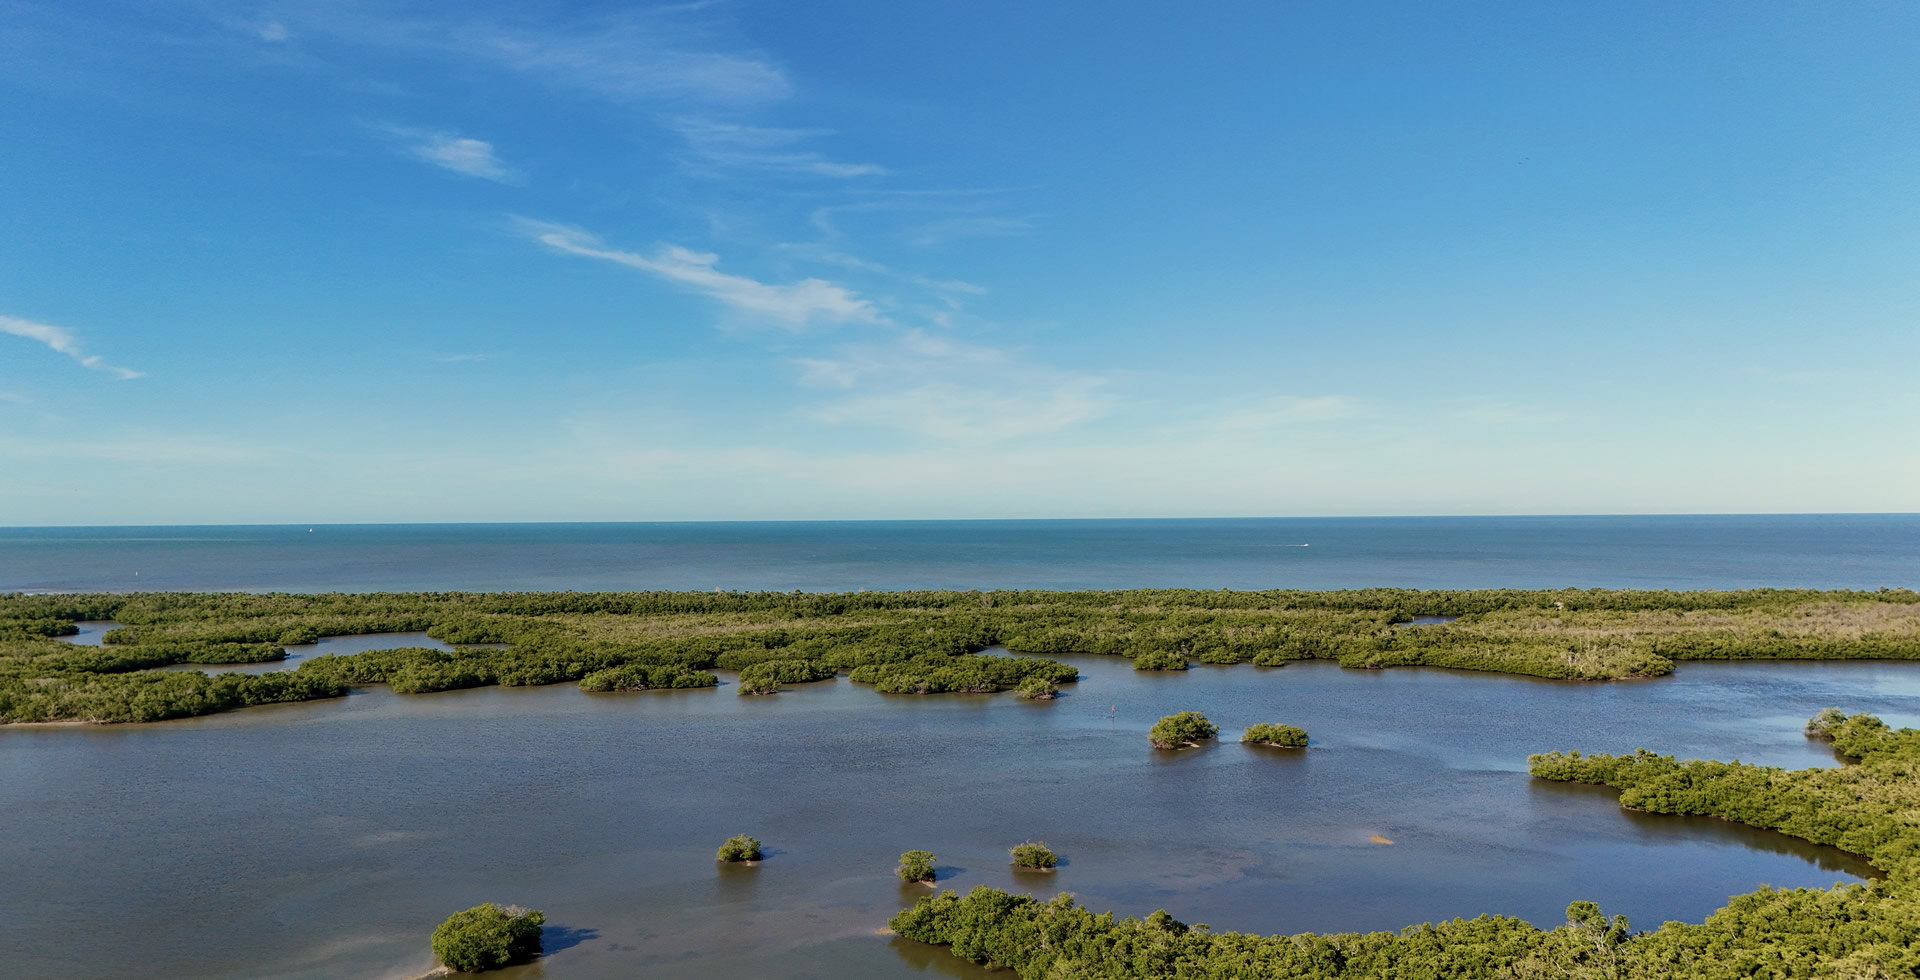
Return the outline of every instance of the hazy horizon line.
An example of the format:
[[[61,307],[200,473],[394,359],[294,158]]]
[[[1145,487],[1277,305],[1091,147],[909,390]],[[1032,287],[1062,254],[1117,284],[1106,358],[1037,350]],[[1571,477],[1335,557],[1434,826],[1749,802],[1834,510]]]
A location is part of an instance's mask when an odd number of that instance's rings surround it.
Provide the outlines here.
[[[1123,517],[977,517],[955,518],[817,518],[561,520],[297,522],[292,521],[219,523],[63,524],[0,525],[0,530],[183,528],[256,527],[260,528],[301,527],[318,528],[439,526],[444,527],[622,525],[815,524],[1043,523],[1057,522],[1276,521],[1289,520],[1312,521],[1524,519],[1665,518],[1736,517],[1920,517],[1920,511],[1763,511],[1755,512],[1666,512],[1447,514],[1145,516]]]

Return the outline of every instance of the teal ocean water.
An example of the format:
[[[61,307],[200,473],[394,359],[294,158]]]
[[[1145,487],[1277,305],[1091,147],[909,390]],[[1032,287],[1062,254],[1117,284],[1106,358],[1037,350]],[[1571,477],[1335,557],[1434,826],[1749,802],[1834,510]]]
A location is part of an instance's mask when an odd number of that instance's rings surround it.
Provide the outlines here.
[[[473,524],[0,528],[0,591],[233,590],[237,591],[582,590],[712,589],[837,591],[942,588],[1103,589],[1145,587],[1330,589],[1381,586],[1428,588],[1516,587],[1711,588],[1778,587],[1867,588],[1920,586],[1920,514],[1895,515],[1652,516],[532,524]]]

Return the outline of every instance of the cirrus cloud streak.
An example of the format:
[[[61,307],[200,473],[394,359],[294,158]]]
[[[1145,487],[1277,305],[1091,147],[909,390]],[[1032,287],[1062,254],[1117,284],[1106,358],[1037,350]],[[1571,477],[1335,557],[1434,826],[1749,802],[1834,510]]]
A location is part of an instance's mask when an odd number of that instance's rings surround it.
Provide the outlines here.
[[[141,372],[106,363],[100,356],[89,354],[82,349],[72,332],[62,327],[0,314],[0,332],[40,342],[54,351],[68,356],[84,367],[110,373],[125,381],[145,376]]]
[[[888,321],[869,300],[842,286],[814,277],[787,284],[773,284],[717,270],[719,256],[674,245],[663,246],[651,255],[607,247],[597,236],[580,228],[522,219],[521,228],[528,237],[558,252],[611,262],[648,273],[710,297],[739,312],[795,331],[817,322],[882,324]]]

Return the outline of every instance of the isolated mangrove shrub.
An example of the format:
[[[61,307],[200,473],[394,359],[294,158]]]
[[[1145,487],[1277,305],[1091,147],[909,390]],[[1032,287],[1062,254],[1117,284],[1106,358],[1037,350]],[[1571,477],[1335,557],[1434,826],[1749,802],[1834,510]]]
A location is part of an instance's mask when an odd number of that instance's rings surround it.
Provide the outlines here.
[[[1308,743],[1308,732],[1296,726],[1260,723],[1247,727],[1240,742],[1282,747],[1305,747]]]
[[[1185,745],[1192,745],[1215,738],[1219,731],[1218,727],[1210,723],[1204,715],[1196,711],[1185,711],[1165,716],[1155,723],[1149,731],[1149,739],[1153,746],[1160,749],[1175,749]]]
[[[1134,670],[1151,670],[1170,671],[1187,670],[1191,666],[1184,653],[1160,650],[1151,650],[1137,655],[1131,660]]]
[[[1043,677],[1030,677],[1020,683],[1016,691],[1018,697],[1030,700],[1051,700],[1057,698],[1059,690],[1058,686],[1051,681]]]
[[[1827,739],[1832,739],[1832,732],[1847,720],[1847,715],[1837,707],[1829,707],[1822,710],[1810,718],[1804,728],[1805,734],[1812,737]]]
[[[539,955],[542,951],[542,927],[546,919],[542,912],[514,906],[500,907],[490,902],[454,913],[433,932],[431,942],[432,950],[444,965],[459,972],[477,972],[495,969]]]
[[[1043,843],[1030,841],[1017,845],[1011,849],[1011,863],[1016,868],[1033,870],[1052,869],[1057,865],[1057,855]]]
[[[743,834],[728,838],[717,851],[717,860],[724,862],[734,862],[757,861],[762,859],[761,842],[755,838]]]
[[[932,882],[936,879],[935,857],[932,853],[924,850],[910,850],[902,853],[896,872],[901,880],[909,883]]]

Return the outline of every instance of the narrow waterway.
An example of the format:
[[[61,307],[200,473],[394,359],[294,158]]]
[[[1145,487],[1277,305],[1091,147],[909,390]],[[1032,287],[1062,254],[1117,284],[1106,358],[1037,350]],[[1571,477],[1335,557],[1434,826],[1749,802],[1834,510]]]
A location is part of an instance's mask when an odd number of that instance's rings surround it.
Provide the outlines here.
[[[1798,727],[1822,706],[1873,711],[1899,725],[1920,723],[1920,664],[1686,664],[1670,679],[1606,684],[1565,683],[1432,669],[1351,671],[1320,663],[1137,674],[1121,659],[1080,657],[1084,679],[1050,704],[997,696],[883,697],[842,678],[765,698],[738,698],[732,689],[589,697],[571,686],[398,696],[377,688],[343,699],[146,726],[0,729],[0,864],[9,870],[0,902],[10,976],[406,976],[431,966],[426,936],[447,913],[481,901],[516,902],[547,911],[549,956],[509,977],[985,976],[946,953],[879,934],[891,913],[927,891],[890,877],[901,850],[935,851],[944,888],[987,884],[1043,894],[1070,890],[1093,908],[1141,916],[1163,906],[1187,922],[1255,932],[1394,929],[1420,921],[1497,911],[1551,926],[1571,899],[1590,899],[1644,927],[1702,916],[1758,884],[1823,886],[1872,873],[1864,863],[1835,851],[1719,821],[1627,814],[1606,790],[1539,783],[1525,776],[1526,754],[1556,748],[1657,751],[1796,767],[1839,764]],[[1224,744],[1175,753],[1150,751],[1143,733],[1157,716],[1198,709],[1223,727]],[[1308,750],[1253,749],[1230,741],[1255,721],[1302,725],[1314,736]],[[1065,859],[1053,875],[1014,874],[1005,850],[1025,839],[1044,840]],[[756,868],[716,868],[713,848],[742,831],[764,840],[770,858]]]

